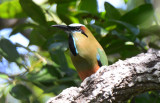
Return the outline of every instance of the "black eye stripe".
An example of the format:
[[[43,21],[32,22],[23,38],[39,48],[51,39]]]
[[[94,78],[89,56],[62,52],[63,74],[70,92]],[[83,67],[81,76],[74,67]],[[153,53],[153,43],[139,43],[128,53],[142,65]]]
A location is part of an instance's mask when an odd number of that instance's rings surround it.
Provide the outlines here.
[[[88,38],[88,36],[81,28],[81,26],[73,27],[68,26],[68,27],[71,31],[75,31],[80,32]]]
[[[68,28],[73,31],[81,31],[80,27],[82,26],[75,27],[71,27],[69,26]]]
[[[88,36],[82,29],[81,32],[83,34],[88,38]]]
[[[77,49],[75,45],[74,39],[70,33],[69,35],[69,39],[68,40],[69,44],[69,48],[71,52],[75,57],[78,53]]]

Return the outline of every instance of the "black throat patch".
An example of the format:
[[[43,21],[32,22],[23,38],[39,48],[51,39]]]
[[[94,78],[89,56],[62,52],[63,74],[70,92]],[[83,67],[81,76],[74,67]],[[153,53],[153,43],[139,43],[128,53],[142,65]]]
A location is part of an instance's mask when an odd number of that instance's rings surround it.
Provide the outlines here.
[[[74,40],[73,36],[70,34],[69,35],[69,41],[68,39],[69,44],[69,48],[71,52],[75,57],[78,53]]]

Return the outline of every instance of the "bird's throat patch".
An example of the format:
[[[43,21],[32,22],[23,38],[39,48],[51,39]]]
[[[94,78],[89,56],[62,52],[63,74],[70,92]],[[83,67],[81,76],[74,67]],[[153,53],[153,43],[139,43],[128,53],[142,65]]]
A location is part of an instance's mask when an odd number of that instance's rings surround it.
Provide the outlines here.
[[[78,53],[78,50],[77,50],[74,38],[70,33],[69,35],[69,39],[68,43],[69,41],[69,47],[71,52],[75,57]]]

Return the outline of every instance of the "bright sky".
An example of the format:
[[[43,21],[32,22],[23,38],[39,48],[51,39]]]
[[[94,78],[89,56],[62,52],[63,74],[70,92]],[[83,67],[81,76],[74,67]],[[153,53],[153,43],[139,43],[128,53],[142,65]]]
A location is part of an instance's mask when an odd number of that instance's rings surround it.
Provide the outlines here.
[[[99,11],[104,11],[104,2],[108,2],[112,4],[114,7],[119,8],[126,9],[126,4],[125,6],[124,0],[96,0],[98,1]]]
[[[14,43],[18,43],[23,45],[26,46],[29,44],[29,40],[27,39],[19,33],[16,34],[10,37],[9,36],[12,30],[13,29],[7,28],[5,29],[0,30],[0,37],[4,37],[9,39],[10,40]]]

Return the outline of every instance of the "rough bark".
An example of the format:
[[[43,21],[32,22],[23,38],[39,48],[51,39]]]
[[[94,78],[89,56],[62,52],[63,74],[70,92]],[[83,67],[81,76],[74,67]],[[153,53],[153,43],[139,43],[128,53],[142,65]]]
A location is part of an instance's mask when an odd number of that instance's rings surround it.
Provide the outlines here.
[[[124,60],[125,61],[120,60],[114,64],[109,66],[104,66],[99,69],[96,73],[87,78],[81,83],[80,87],[73,87],[66,89],[61,93],[57,96],[49,99],[47,103],[108,103],[106,102],[113,103],[125,101],[131,97],[144,92],[152,90],[159,90],[160,88],[160,51],[155,51],[151,50],[147,53],[142,53],[134,57]]]

